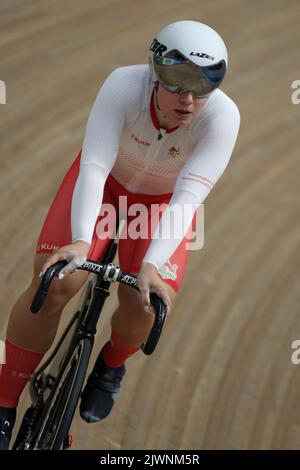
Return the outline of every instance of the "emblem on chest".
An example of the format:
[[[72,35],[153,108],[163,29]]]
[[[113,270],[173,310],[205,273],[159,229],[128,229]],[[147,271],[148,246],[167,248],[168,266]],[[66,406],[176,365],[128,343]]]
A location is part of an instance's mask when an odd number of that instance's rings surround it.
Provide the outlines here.
[[[179,156],[180,156],[180,147],[177,147],[173,146],[168,149],[168,156],[173,157],[173,158]]]

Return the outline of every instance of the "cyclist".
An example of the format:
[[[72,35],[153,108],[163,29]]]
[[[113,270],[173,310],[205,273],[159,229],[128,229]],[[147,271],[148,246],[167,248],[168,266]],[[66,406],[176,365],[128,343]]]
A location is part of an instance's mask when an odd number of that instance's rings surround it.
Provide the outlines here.
[[[82,395],[80,408],[81,416],[88,422],[98,421],[106,417],[111,410],[125,372],[125,360],[139,350],[154,322],[149,300],[149,292],[156,292],[164,301],[169,312],[182,283],[187,257],[186,241],[197,209],[203,202],[226,168],[232,153],[238,133],[240,118],[236,105],[219,87],[223,80],[227,69],[227,49],[221,37],[207,25],[194,21],[178,21],[167,26],[155,37],[150,47],[149,65],[123,66],[110,74],[99,91],[88,120],[82,149],[63,180],[47,216],[38,241],[32,283],[16,302],[9,320],[6,341],[6,364],[2,366],[0,381],[0,448],[8,448],[19,398],[30,376],[53,342],[62,310],[87,279],[88,273],[76,269],[88,258],[94,260],[101,258],[109,241],[109,236],[103,237],[100,228],[108,204],[121,213],[120,196],[127,196],[128,221],[134,220],[130,208],[143,204],[146,235],[138,238],[130,235],[127,224],[127,237],[121,237],[119,244],[119,260],[121,269],[137,275],[141,293],[120,284],[118,290],[119,305],[112,318],[111,340],[102,348]],[[29,315],[29,306],[40,280],[38,276],[59,259],[68,261],[57,280],[53,281],[46,302],[38,316]],[[182,211],[182,237],[171,235],[168,240],[158,235],[170,228],[170,213],[175,209],[187,207],[193,208],[187,214]],[[159,218],[151,209],[155,203],[159,205]],[[157,216],[153,231],[148,228]]]

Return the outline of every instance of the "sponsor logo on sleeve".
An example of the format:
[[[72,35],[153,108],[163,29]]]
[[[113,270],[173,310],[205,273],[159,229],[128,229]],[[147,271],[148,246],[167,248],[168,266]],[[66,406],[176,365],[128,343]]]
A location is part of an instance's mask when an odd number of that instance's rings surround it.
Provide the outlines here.
[[[169,279],[173,280],[177,279],[177,275],[178,265],[174,263],[172,264],[169,259],[164,265],[160,267],[158,271],[161,277],[165,279]]]

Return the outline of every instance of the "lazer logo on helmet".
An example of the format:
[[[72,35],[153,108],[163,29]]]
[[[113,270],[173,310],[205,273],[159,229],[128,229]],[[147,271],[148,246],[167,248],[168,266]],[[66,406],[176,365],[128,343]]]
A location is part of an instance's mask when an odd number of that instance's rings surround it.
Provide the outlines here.
[[[191,52],[190,55],[192,56],[196,56],[202,58],[206,58],[212,60],[213,60],[216,58],[205,53],[193,52]]]
[[[151,51],[158,55],[162,56],[163,52],[167,51],[167,47],[161,43],[155,38],[152,43],[150,47],[150,51]]]

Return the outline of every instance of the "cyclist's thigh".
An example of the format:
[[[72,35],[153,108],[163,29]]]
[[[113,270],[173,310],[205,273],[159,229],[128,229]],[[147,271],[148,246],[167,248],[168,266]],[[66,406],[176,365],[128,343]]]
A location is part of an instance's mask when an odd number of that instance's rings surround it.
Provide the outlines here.
[[[36,252],[37,254],[44,253],[51,254],[61,247],[71,243],[72,238],[71,231],[71,205],[74,188],[79,174],[80,158],[82,154],[79,154],[66,174],[53,200],[46,217],[37,243]]]

